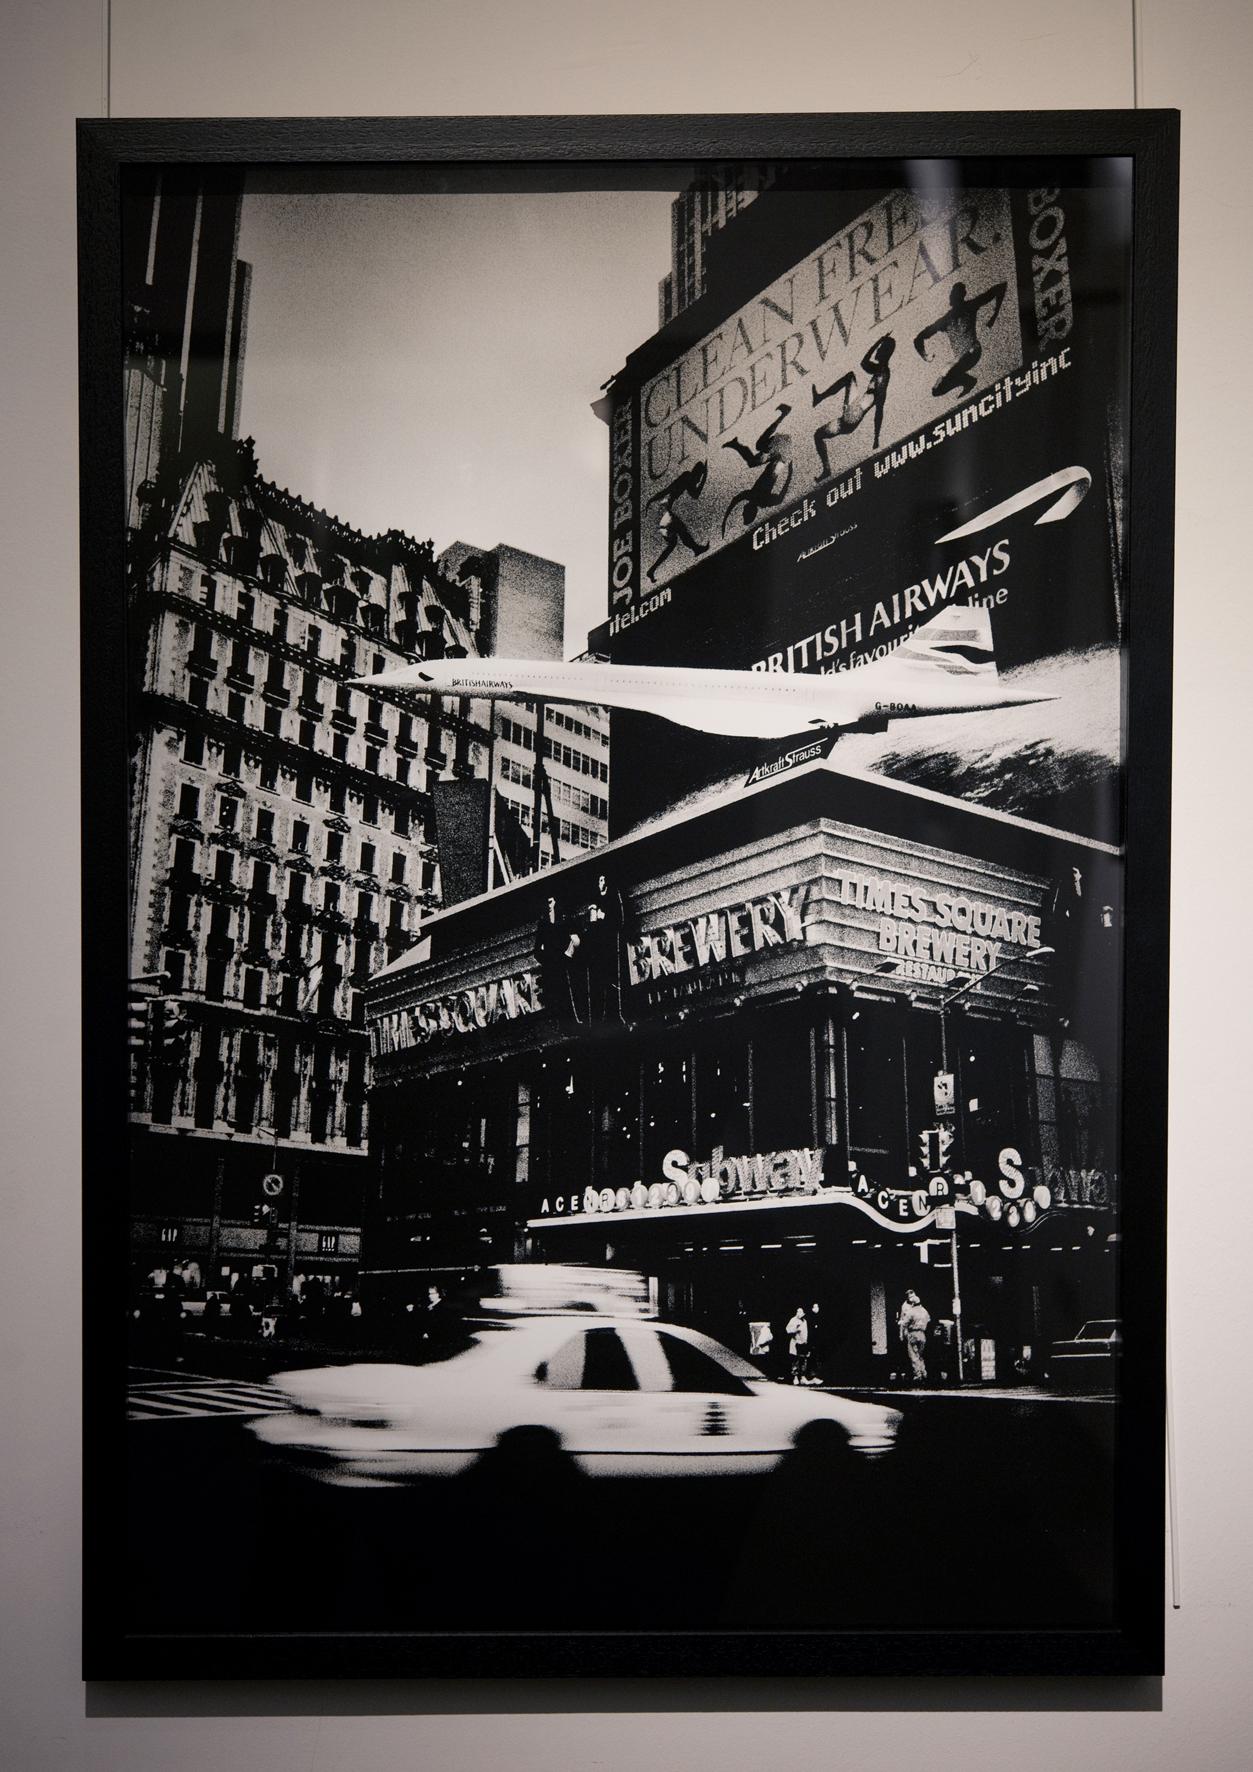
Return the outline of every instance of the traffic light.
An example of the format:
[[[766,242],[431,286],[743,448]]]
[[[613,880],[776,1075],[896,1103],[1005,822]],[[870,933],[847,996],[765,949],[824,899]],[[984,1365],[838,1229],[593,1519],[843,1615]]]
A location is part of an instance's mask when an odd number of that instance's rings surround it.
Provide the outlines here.
[[[150,1011],[153,1001],[150,993],[133,986],[128,992],[127,1005],[127,1044],[131,1051],[143,1051],[149,1043]]]
[[[944,1127],[936,1127],[922,1131],[919,1135],[922,1158],[922,1165],[929,1173],[937,1173],[945,1168],[954,1140],[953,1132]]]
[[[175,999],[157,998],[150,1005],[149,1033],[152,1056],[156,1062],[173,1063],[180,1061],[186,1049],[191,1033],[191,1026],[185,1011]]]

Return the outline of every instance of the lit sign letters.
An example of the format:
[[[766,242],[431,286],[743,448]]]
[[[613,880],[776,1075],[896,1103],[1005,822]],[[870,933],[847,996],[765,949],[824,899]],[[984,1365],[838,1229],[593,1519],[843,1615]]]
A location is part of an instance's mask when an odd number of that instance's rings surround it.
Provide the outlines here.
[[[1041,946],[1041,918],[1036,914],[951,891],[928,892],[843,870],[834,876],[839,889],[837,903],[877,915],[877,951],[898,961],[897,976],[930,983],[949,983],[956,975],[986,975],[998,967],[1005,944],[1033,950]]]
[[[628,945],[628,967],[631,984],[641,985],[774,948],[804,941],[804,911],[808,888],[807,884],[783,889],[737,904],[695,916],[646,934]]]
[[[371,1055],[378,1056],[419,1046],[440,1035],[470,1034],[500,1022],[539,1012],[543,1007],[539,973],[529,970],[405,1008],[392,1011],[379,1018],[371,1028]]]

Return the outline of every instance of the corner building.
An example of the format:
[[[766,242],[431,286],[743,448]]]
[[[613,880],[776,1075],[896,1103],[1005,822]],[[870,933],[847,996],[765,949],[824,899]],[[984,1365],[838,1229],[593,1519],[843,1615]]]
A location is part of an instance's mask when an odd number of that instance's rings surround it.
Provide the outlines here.
[[[894,784],[849,781],[820,764],[614,842],[598,855],[434,917],[419,945],[369,985],[379,1195],[367,1220],[363,1285],[394,1299],[417,1293],[429,1278],[514,1258],[618,1264],[649,1273],[661,1312],[748,1350],[752,1323],[771,1322],[777,1343],[796,1304],[820,1305],[818,1363],[828,1381],[886,1383],[902,1374],[893,1318],[908,1285],[918,1289],[938,1327],[937,1360],[954,1342],[954,1223],[968,1379],[1003,1380],[1042,1373],[1046,1348],[1088,1316],[1112,1314],[1116,1287],[1116,1106],[1103,1082],[1102,983],[1110,965],[1101,913],[1080,932],[1065,885],[1079,869],[1094,903],[1115,879],[1101,848],[1014,829],[973,810],[929,826],[925,801]],[[541,960],[537,934],[548,891],[575,925],[601,874],[625,904],[617,977],[607,990]],[[949,1138],[942,1157],[926,1139],[941,1127]]]

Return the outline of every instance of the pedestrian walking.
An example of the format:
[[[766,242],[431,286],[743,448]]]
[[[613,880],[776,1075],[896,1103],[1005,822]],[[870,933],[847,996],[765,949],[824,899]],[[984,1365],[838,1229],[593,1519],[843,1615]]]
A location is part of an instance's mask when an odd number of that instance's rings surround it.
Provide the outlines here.
[[[928,1326],[931,1320],[916,1291],[909,1288],[899,1310],[897,1320],[899,1336],[909,1358],[912,1383],[924,1383],[928,1377],[925,1357]]]
[[[799,1386],[805,1382],[808,1360],[809,1326],[804,1307],[799,1305],[785,1327],[789,1338],[789,1352],[792,1362],[792,1383]]]

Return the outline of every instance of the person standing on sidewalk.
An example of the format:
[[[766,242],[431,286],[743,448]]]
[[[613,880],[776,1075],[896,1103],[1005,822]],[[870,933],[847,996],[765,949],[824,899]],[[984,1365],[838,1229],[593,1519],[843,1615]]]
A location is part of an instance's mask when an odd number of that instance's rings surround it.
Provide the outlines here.
[[[909,1288],[899,1311],[897,1320],[900,1339],[906,1350],[911,1368],[911,1379],[914,1384],[925,1382],[928,1377],[925,1358],[927,1330],[931,1320],[916,1291]]]
[[[806,1368],[803,1382],[809,1385],[818,1385],[822,1384],[821,1369],[823,1350],[823,1330],[820,1305],[816,1300],[811,1306],[808,1318],[808,1338]]]
[[[799,1305],[785,1327],[789,1338],[789,1351],[792,1361],[792,1383],[797,1386],[805,1382],[808,1361],[809,1327],[804,1307]]]

